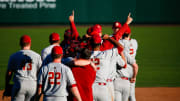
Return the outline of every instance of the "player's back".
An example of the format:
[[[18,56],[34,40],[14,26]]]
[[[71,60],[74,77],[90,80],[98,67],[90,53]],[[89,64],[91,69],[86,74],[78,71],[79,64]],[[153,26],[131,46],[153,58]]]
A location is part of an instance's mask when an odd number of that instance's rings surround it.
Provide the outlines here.
[[[8,69],[15,71],[14,80],[20,79],[25,80],[37,80],[37,73],[40,68],[42,63],[40,55],[35,52],[31,50],[21,50],[17,52],[12,55],[11,55],[8,65]]]
[[[60,63],[56,63],[52,62],[47,65],[42,67],[42,68],[39,74],[39,79],[38,77],[40,84],[44,84],[42,85],[43,87],[43,91],[45,96],[67,96],[68,94],[66,88],[67,86],[71,86],[71,85],[75,84],[75,81],[71,71],[68,67]],[[44,80],[42,79],[45,78]]]
[[[112,67],[110,67],[110,63],[112,60],[113,59],[117,56],[119,55],[118,52],[119,51],[115,48],[112,49],[104,51],[93,51],[92,55],[91,56],[91,61],[93,61],[97,67],[96,78],[95,82],[106,82],[107,79],[109,74],[109,70],[111,69],[108,69]]]
[[[49,46],[43,49],[41,53],[41,57],[43,61],[46,57],[47,56],[50,54],[52,49],[55,45],[49,45]]]
[[[138,44],[136,40],[135,39],[131,39],[130,41],[129,39],[130,46],[129,44],[130,50],[130,54],[134,59],[136,57],[136,53],[138,48]]]

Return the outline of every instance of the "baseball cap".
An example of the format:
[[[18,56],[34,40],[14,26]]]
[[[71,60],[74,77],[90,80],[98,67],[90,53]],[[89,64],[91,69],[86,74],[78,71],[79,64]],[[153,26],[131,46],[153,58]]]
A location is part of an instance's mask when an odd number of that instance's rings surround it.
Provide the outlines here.
[[[97,44],[100,44],[101,42],[101,38],[99,34],[96,34],[92,36],[93,42],[93,43]]]
[[[31,43],[31,39],[30,36],[26,35],[24,35],[20,38],[20,42],[23,43]]]
[[[52,54],[58,54],[56,55],[60,54],[63,54],[63,50],[62,50],[61,46],[54,46],[52,50]]]
[[[60,40],[60,38],[59,34],[54,32],[54,34],[53,32],[50,36],[50,38],[52,41],[56,41]]]
[[[113,27],[111,28],[121,28],[122,26],[120,22],[117,21],[113,23]]]
[[[124,32],[127,34],[131,34],[131,30],[129,26],[128,26],[126,31]]]
[[[101,25],[97,24],[96,23],[93,27],[93,31],[95,31],[99,33],[103,32],[102,31],[102,29]]]

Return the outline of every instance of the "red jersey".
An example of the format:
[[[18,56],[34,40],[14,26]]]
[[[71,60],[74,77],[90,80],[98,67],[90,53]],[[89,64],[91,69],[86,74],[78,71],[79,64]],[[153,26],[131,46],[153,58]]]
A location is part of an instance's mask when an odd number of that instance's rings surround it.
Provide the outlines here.
[[[96,77],[96,73],[92,66],[91,65],[85,65],[87,66],[79,67],[73,67],[72,70],[73,74],[77,84],[78,89],[80,93],[80,95],[82,99],[82,101],[93,101],[93,99],[92,86]],[[75,99],[74,97],[74,101],[78,101]]]

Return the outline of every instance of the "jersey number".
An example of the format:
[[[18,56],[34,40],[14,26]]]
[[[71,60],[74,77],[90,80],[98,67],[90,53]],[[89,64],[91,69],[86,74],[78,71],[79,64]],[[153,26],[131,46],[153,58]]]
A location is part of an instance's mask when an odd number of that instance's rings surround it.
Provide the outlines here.
[[[23,65],[23,70],[27,70],[28,71],[32,70],[32,63],[26,63],[24,67]]]
[[[91,59],[91,60],[96,66],[100,64],[100,59],[98,58],[94,58],[96,59]],[[97,70],[100,70],[100,67],[97,67]]]
[[[130,49],[130,55],[134,54],[134,50],[132,49]]]
[[[49,72],[48,75],[49,76],[48,79],[50,84],[55,84],[60,85],[61,74],[62,73],[58,72],[53,73],[55,72]]]

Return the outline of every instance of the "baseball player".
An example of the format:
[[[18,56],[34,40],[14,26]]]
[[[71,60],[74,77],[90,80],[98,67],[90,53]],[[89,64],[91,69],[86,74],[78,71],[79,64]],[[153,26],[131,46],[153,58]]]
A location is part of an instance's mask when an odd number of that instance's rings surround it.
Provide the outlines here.
[[[124,50],[125,58],[126,56],[128,61],[130,62],[127,62],[133,66],[131,67],[137,68],[137,69],[132,69],[136,71],[133,72],[138,72],[138,66],[136,63],[135,56],[136,56],[136,52],[138,47],[137,41],[135,39],[131,39],[130,37],[131,35],[131,31],[129,27],[128,29],[124,35],[123,34],[123,39],[121,40],[120,41],[122,45],[123,45],[125,49]],[[135,83],[136,77],[130,84],[130,92],[129,101],[136,101],[135,96]],[[131,74],[131,70],[127,70],[127,72]],[[136,74],[137,76],[137,73]]]
[[[125,39],[121,40],[120,42],[124,47],[124,48],[123,52],[127,60],[128,66],[127,64],[127,68],[124,69],[124,68],[118,70],[117,73],[118,73],[117,77],[114,82],[115,94],[115,101],[127,101],[129,97],[130,91],[130,84],[135,82],[136,74],[137,76],[138,67],[134,59],[132,57],[131,58],[129,54],[130,54],[129,50],[131,49],[129,47],[130,45],[128,41],[130,40],[123,40]],[[130,34],[130,29],[128,26],[128,28],[124,35],[123,36],[124,39],[128,34],[129,32]]]
[[[97,67],[96,77],[95,81],[93,85],[93,91],[94,101],[111,101],[111,99],[110,97],[108,88],[106,82],[109,72],[110,64],[111,60],[115,58],[117,56],[122,52],[123,48],[117,41],[113,39],[108,37],[108,35],[106,35],[105,34],[104,39],[108,39],[111,42],[116,46],[118,47],[116,48],[115,48],[108,50],[104,51],[100,51],[101,40],[101,36],[100,38],[99,34],[96,34],[92,36],[92,46],[93,52],[91,56],[91,61],[93,61]]]
[[[44,60],[46,57],[47,56],[51,53],[51,51],[54,46],[59,46],[60,41],[60,37],[58,33],[52,33],[49,37],[49,39],[50,45],[42,50],[41,55],[42,60]]]
[[[13,77],[14,84],[12,90],[11,100],[14,101],[34,101],[36,91],[37,87],[37,75],[42,63],[41,58],[41,56],[35,52],[31,50],[30,51],[31,45],[31,39],[28,35],[24,35],[20,38],[20,42],[21,50],[17,52],[10,56],[9,62],[8,63],[8,67],[6,75],[6,84],[4,85],[8,85],[10,80],[12,76],[12,73],[14,73],[14,79]],[[5,87],[5,92],[7,88],[8,87]]]
[[[95,64],[91,62],[90,58],[91,54],[91,51],[85,48],[83,50],[82,48],[79,58],[76,60],[74,60],[74,66],[71,66],[72,71],[74,76],[77,83],[77,86],[81,96],[82,100],[83,101],[93,101],[92,85],[93,85],[96,75],[96,68]],[[84,61],[80,63],[80,61],[79,62],[78,64],[77,60],[83,60],[84,60]],[[78,65],[82,65],[83,66],[78,66]],[[74,101],[77,101],[75,98]],[[87,63],[86,61],[87,59]],[[88,64],[85,64],[86,63]]]
[[[67,101],[67,97],[68,93],[66,88],[67,86],[70,87],[72,92],[77,100],[77,101],[81,101],[81,98],[78,90],[76,84],[74,77],[70,68],[62,64],[61,65],[61,60],[63,53],[63,51],[61,47],[59,46],[54,46],[52,50],[51,55],[53,59],[53,62],[51,62],[45,66],[42,67],[38,76],[38,96],[40,96],[42,92],[44,94],[43,101]]]

